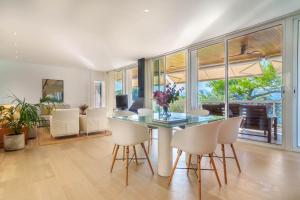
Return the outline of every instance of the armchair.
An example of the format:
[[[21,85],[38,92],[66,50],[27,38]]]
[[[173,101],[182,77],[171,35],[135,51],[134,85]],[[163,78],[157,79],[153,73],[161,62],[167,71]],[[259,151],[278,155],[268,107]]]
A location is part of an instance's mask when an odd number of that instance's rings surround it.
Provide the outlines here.
[[[53,137],[59,137],[64,136],[75,135],[79,134],[79,109],[56,109],[52,111],[52,116],[50,119],[50,132]]]
[[[86,115],[80,115],[80,131],[86,133],[87,135],[92,132],[102,131],[106,131],[108,126],[108,120],[106,114],[106,108],[90,108],[86,110]]]

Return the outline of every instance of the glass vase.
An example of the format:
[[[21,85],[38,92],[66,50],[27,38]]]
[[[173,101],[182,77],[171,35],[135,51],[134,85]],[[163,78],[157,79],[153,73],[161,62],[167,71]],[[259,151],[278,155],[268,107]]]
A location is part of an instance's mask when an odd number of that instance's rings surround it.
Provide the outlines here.
[[[163,117],[168,118],[172,115],[171,114],[169,111],[169,107],[168,106],[164,106],[162,107],[163,109],[163,114],[162,112]]]

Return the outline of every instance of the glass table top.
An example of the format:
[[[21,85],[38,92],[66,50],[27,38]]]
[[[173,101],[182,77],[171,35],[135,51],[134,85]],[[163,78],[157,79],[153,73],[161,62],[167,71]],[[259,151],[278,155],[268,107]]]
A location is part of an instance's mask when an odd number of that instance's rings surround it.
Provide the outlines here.
[[[125,116],[113,116],[109,118],[116,119],[125,120],[146,125],[156,127],[161,127],[170,128],[178,126],[183,126],[185,127],[198,125],[205,124],[211,122],[221,120],[226,118],[223,116],[210,115],[206,116],[198,116],[185,113],[171,113],[171,115],[168,119],[162,116],[158,113],[153,113],[153,115],[151,116],[140,116],[136,114],[137,115]]]

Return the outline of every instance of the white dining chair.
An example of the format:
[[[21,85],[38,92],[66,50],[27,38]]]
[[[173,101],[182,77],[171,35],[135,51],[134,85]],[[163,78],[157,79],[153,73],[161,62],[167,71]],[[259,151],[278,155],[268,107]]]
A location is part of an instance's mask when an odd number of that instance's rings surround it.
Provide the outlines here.
[[[136,113],[126,110],[116,110],[113,112],[113,116],[115,117],[119,117],[128,116],[136,115]],[[113,156],[117,145],[114,145],[112,153]],[[123,159],[125,156],[125,147],[123,147]],[[110,126],[111,128],[111,123]]]
[[[225,184],[227,184],[227,175],[226,162],[226,158],[231,158],[235,159],[239,171],[241,174],[241,170],[240,166],[236,153],[235,149],[233,144],[234,144],[237,139],[241,122],[242,121],[242,117],[235,117],[233,118],[229,118],[223,121],[220,126],[218,140],[218,144],[221,144],[222,155],[223,163],[224,176]],[[230,144],[233,154],[234,157],[226,157],[225,152],[225,146],[226,144]]]
[[[153,114],[153,110],[151,109],[145,108],[141,108],[139,109],[138,110],[138,115],[141,116],[152,116]],[[156,127],[150,126],[148,126],[149,136],[148,147],[147,151],[148,149],[148,155],[150,152],[150,146],[152,145],[153,135],[153,129],[157,128]]]
[[[220,124],[223,122],[221,121],[218,121],[206,124],[197,126],[189,127],[185,129],[177,131],[173,137],[171,142],[171,146],[178,149],[177,157],[176,159],[169,178],[169,185],[170,185],[180,157],[183,151],[191,155],[197,155],[197,165],[198,183],[199,199],[201,199],[201,160],[204,155],[208,154],[213,168],[212,169],[214,172],[218,182],[218,183],[221,188],[221,183],[218,174],[216,166],[214,161],[213,154],[217,146],[217,142]],[[189,171],[190,167],[190,159],[187,168]]]
[[[115,150],[111,166],[110,172],[112,172],[119,148],[120,146],[124,146],[126,150],[126,154],[125,158],[126,164],[126,174],[125,181],[126,187],[128,184],[128,177],[129,155],[129,147],[133,146],[134,155],[136,163],[137,165],[138,161],[138,160],[135,146],[140,144],[144,152],[150,168],[153,176],[154,172],[147,152],[145,148],[144,142],[149,140],[149,135],[147,132],[147,127],[141,125],[126,121],[117,119],[111,119],[112,129],[112,136],[113,140],[116,145],[116,150]]]

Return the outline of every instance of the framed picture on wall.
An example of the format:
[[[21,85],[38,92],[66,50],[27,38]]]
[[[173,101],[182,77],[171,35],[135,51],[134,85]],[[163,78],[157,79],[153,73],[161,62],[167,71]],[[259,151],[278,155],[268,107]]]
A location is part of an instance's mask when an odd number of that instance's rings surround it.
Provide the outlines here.
[[[44,79],[42,79],[42,80],[42,96],[43,98],[48,97],[52,102],[63,103],[64,101],[64,84],[63,80]]]

